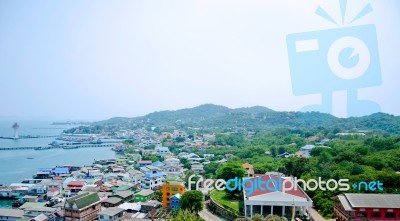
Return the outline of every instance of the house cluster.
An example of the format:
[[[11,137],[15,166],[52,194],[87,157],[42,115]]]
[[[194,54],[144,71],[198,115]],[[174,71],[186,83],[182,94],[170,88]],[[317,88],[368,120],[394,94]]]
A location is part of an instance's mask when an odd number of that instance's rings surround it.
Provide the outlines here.
[[[197,155],[188,153],[175,156],[170,152],[168,147],[156,147],[154,150],[156,155],[160,156],[163,161],[142,160],[141,154],[127,154],[123,157],[117,159],[103,160],[95,160],[95,163],[89,166],[60,166],[53,168],[39,168],[34,176],[35,179],[27,179],[19,183],[14,183],[9,186],[0,186],[0,198],[14,198],[13,209],[0,209],[0,220],[25,220],[58,221],[65,220],[69,221],[82,220],[88,221],[93,220],[113,221],[120,220],[150,220],[156,217],[164,210],[174,210],[180,208],[180,199],[185,190],[184,180],[184,170],[179,159],[186,159],[194,165],[199,164],[197,172],[202,174],[203,168],[199,162],[202,158]],[[162,197],[155,195],[156,190],[162,190]]]

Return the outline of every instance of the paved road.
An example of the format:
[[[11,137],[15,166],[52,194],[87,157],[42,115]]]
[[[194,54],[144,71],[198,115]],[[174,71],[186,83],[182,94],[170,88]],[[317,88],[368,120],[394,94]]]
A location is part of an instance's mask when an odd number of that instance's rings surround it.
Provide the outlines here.
[[[225,219],[215,215],[208,210],[205,204],[203,210],[198,213],[200,217],[202,217],[204,220],[209,221],[228,221]]]
[[[335,219],[330,219],[328,220],[323,217],[313,208],[311,210],[311,214],[312,218],[316,221],[335,221]]]

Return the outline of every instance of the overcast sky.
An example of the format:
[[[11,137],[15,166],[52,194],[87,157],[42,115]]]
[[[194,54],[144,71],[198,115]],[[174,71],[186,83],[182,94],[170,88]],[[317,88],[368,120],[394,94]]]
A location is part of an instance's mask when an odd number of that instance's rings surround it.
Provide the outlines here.
[[[115,116],[137,116],[160,110],[171,110],[192,107],[206,103],[225,105],[232,108],[259,105],[282,111],[296,111],[307,105],[321,103],[321,94],[297,96],[293,95],[286,42],[287,34],[345,27],[341,23],[333,24],[316,15],[315,11],[320,5],[337,21],[341,20],[339,1],[333,0],[233,0],[127,1],[27,1],[1,0],[0,5],[0,116],[39,117],[74,119],[103,119]],[[399,93],[400,89],[399,71],[400,45],[400,2],[396,0],[349,0],[346,20],[352,19],[366,4],[371,3],[373,11],[351,25],[375,24],[377,31],[382,81],[380,85],[358,90],[359,97],[374,101],[379,104],[383,112],[400,115]]]

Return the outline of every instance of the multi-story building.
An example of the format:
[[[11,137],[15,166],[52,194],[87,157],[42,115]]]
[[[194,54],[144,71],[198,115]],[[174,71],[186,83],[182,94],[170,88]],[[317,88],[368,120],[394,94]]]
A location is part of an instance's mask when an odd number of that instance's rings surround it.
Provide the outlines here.
[[[165,178],[165,172],[160,168],[153,166],[145,166],[147,167],[142,167],[141,166],[140,171],[144,173],[145,178],[143,179],[141,183],[141,187],[144,189],[148,189],[155,190],[161,187]]]
[[[349,221],[368,220],[375,221],[396,220],[396,221],[400,220],[400,194],[380,194],[358,193],[344,193],[346,194],[339,195],[334,198],[334,217],[339,221]]]
[[[89,221],[96,220],[101,209],[101,202],[99,197],[97,193],[88,193],[88,192],[70,198],[65,201],[64,208],[64,213],[65,221],[82,221],[80,220]]]
[[[178,209],[182,206],[181,205],[180,201],[181,195],[182,194],[178,193],[173,195],[170,197],[170,203],[169,208],[172,210]]]
[[[178,178],[167,178],[162,186],[162,206],[165,207],[170,207],[170,200],[171,196],[177,194],[177,193],[182,194],[185,190],[185,186],[183,181]]]

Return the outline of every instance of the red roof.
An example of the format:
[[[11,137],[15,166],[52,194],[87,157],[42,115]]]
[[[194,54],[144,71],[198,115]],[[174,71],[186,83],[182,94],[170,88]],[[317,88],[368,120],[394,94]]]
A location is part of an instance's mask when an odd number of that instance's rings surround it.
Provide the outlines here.
[[[270,189],[267,188],[263,188],[266,190],[261,190],[260,188],[256,188],[252,193],[251,195],[246,195],[246,197],[254,197],[254,196],[266,194],[279,191],[280,192],[282,192],[281,188],[276,188],[273,183],[278,183],[279,186],[279,178],[281,178],[277,176],[271,175],[262,175],[264,176],[259,176],[262,181],[267,181],[272,179],[276,181],[270,181],[268,187],[269,185]],[[303,198],[308,199],[307,195],[305,194],[299,186],[297,186],[297,189],[293,188],[291,190],[286,190],[285,193],[288,194]],[[290,188],[291,183],[286,181],[285,185],[286,189]],[[281,185],[283,185],[283,180],[286,179],[293,179],[289,177],[281,177],[282,178]],[[254,177],[249,179],[253,181],[253,184],[257,178],[258,180],[258,177]],[[246,187],[250,187],[250,183],[246,183]],[[271,189],[275,189],[275,188],[279,190],[269,190]],[[265,186],[265,185],[266,184],[262,185]]]
[[[85,181],[72,181],[68,183],[68,186],[83,187],[85,183]]]
[[[53,180],[61,180],[64,179],[60,176],[55,176],[54,175]]]
[[[59,188],[55,187],[53,188],[52,188],[48,191],[52,192],[59,191]]]

